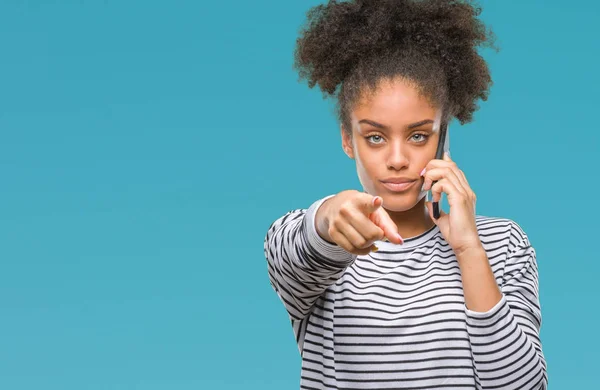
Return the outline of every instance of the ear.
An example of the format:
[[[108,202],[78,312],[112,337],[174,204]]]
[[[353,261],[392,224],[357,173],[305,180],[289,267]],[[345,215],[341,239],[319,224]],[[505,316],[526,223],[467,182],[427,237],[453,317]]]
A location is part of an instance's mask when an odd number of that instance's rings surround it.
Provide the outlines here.
[[[344,151],[345,154],[352,159],[354,159],[354,152],[352,144],[352,138],[349,132],[345,130],[345,129],[342,123],[340,126],[341,137],[342,139],[342,147]]]

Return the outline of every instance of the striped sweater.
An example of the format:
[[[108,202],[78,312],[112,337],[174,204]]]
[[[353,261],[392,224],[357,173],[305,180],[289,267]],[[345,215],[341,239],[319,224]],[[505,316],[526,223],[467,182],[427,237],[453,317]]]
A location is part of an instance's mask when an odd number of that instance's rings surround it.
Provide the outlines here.
[[[465,307],[460,270],[456,257],[436,226],[421,235],[406,240],[402,246],[383,241],[376,242],[379,251],[363,256],[353,255],[321,238],[315,229],[315,213],[327,196],[315,202],[306,209],[293,210],[280,217],[269,227],[264,243],[270,282],[288,312],[302,359],[301,389],[546,389],[548,380],[540,338],[541,312],[538,294],[538,275],[535,250],[518,224],[509,219],[476,216],[478,231],[502,294],[500,302],[487,312],[474,312]]]

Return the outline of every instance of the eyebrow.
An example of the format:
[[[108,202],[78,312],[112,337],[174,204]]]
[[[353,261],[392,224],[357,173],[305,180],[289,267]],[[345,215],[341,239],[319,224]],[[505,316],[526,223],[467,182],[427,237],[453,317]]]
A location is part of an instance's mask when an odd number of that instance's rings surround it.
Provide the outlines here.
[[[359,123],[365,123],[380,129],[387,129],[387,126],[381,124],[371,120],[367,119],[363,119],[358,122]],[[434,121],[430,119],[426,119],[421,121],[413,123],[407,126],[408,129],[411,129],[422,126],[422,125],[430,123],[434,123]]]

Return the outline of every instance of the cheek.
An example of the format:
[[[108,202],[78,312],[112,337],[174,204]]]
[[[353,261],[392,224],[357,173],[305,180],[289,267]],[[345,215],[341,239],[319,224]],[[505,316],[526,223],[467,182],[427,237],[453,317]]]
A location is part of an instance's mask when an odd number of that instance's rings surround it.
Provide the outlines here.
[[[361,169],[364,173],[371,175],[376,172],[381,163],[378,158],[377,155],[370,150],[365,146],[360,146],[354,150],[356,150],[355,158],[357,163],[357,168]]]
[[[374,170],[377,164],[373,162],[373,159],[355,149],[357,152],[355,155],[355,159],[357,171],[358,178],[365,191],[371,194],[374,190],[373,185]]]
[[[369,176],[369,166],[368,161],[365,165],[364,157],[357,153],[355,156],[356,165],[357,169],[358,172],[361,177],[361,180],[366,178],[366,176]]]

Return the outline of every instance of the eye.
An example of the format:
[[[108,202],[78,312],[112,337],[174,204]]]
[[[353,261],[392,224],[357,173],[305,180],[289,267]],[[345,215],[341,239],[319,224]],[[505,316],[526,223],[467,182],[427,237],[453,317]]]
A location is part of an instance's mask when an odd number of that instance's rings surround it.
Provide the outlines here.
[[[370,143],[375,144],[380,144],[383,140],[383,138],[381,136],[377,135],[371,135],[366,137],[365,137]]]
[[[411,138],[418,143],[422,143],[426,141],[428,139],[428,135],[426,134],[420,133],[416,133],[418,134],[413,134],[413,136]],[[422,137],[420,138],[414,139],[416,138],[414,137]]]

